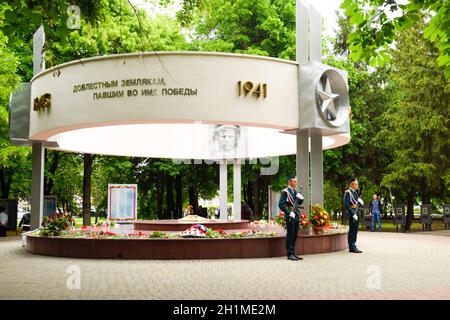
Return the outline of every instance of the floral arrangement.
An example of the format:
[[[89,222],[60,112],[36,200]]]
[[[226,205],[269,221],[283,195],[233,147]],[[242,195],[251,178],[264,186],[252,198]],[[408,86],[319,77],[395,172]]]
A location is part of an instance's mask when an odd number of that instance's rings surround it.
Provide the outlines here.
[[[183,230],[182,237],[187,238],[206,238],[206,234],[208,230],[204,225],[200,224],[197,224],[193,225],[189,228],[184,231]]]
[[[274,221],[278,224],[284,227],[286,227],[286,222],[284,216],[285,215],[284,212],[280,211],[278,215],[273,218]]]
[[[69,229],[75,225],[75,221],[71,216],[66,213],[59,213],[43,218],[42,227],[43,227],[40,231],[40,235],[45,236],[57,236],[63,232]]]
[[[206,238],[221,238],[226,237],[227,233],[221,229],[213,230],[212,228],[208,228],[206,234]]]
[[[312,207],[312,211],[309,216],[309,221],[310,219],[311,224],[317,227],[322,227],[327,225],[330,219],[330,217],[328,213],[322,208],[320,204],[317,204]]]
[[[193,226],[182,233],[168,233],[157,231],[147,234],[140,232],[133,234],[120,234],[109,231],[97,230],[87,232],[82,230],[63,230],[55,236],[57,237],[64,238],[91,239],[170,239],[189,238],[194,237],[192,234],[196,235],[196,233],[187,233],[186,231],[191,230],[190,232],[199,232],[200,234],[199,238],[220,238],[224,239],[243,238],[272,237],[278,236],[278,232],[265,232],[253,230],[238,232],[227,233],[220,229],[214,230],[210,228],[206,228],[201,224],[199,229],[197,224]],[[43,234],[41,231],[32,233],[32,235],[44,236],[48,236],[48,234]],[[195,229],[198,231],[191,231]],[[206,232],[200,230],[206,230]]]
[[[305,229],[309,228],[310,224],[310,222],[307,216],[303,214],[300,214],[300,227],[304,229]]]

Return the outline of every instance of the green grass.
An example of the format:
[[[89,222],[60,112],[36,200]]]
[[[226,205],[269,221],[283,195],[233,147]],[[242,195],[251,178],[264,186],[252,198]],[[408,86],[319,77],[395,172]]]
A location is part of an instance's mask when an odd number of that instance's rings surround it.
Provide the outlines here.
[[[386,221],[382,221],[382,231],[385,232],[396,232],[396,227],[392,222],[392,220],[388,220]],[[445,224],[441,221],[433,221],[431,229],[433,230],[431,231],[441,230],[445,230]],[[422,224],[421,224],[417,222],[413,222],[411,225],[410,231],[408,232],[420,232],[425,230],[422,230]],[[361,226],[360,227],[360,231],[365,231]],[[378,227],[379,226],[375,225],[375,229],[376,231]],[[399,227],[399,233],[400,231],[400,225]],[[370,231],[370,228],[369,230],[366,231]]]

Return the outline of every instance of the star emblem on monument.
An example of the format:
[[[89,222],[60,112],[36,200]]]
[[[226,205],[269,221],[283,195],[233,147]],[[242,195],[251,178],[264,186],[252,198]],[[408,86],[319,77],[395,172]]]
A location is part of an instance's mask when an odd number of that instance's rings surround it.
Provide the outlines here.
[[[339,94],[333,93],[330,83],[330,79],[326,75],[323,85],[323,89],[318,89],[317,92],[319,98],[320,104],[320,108],[322,112],[328,120],[335,120],[337,117],[337,108],[338,106],[337,99],[339,96]]]

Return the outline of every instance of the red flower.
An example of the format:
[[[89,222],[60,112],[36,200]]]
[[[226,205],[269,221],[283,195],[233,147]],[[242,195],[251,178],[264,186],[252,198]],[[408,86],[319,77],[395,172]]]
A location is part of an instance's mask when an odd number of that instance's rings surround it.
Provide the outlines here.
[[[82,227],[83,231],[84,230],[87,228],[84,224]]]

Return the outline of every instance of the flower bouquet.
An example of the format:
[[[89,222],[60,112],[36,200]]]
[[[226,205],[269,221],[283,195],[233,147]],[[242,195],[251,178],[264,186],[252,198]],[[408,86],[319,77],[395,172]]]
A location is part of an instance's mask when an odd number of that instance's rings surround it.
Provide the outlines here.
[[[310,222],[308,218],[305,214],[300,214],[300,230],[302,234],[306,234],[306,235],[310,233]]]
[[[325,232],[324,231],[324,227],[327,226],[328,222],[329,222],[330,218],[329,214],[322,208],[320,204],[317,204],[312,207],[312,211],[309,216],[310,223],[313,225],[313,229],[316,234]]]
[[[66,213],[58,213],[52,215],[48,217],[43,217],[42,227],[43,227],[40,231],[40,236],[57,236],[64,232],[71,229],[75,224],[74,220],[71,216]]]
[[[204,225],[200,224],[197,224],[193,225],[189,228],[184,231],[183,230],[182,237],[185,238],[206,238],[206,234],[208,230]]]
[[[280,211],[278,215],[274,217],[274,221],[278,224],[284,227],[285,229],[286,227],[286,223],[285,219],[284,215],[285,216],[284,212]]]

